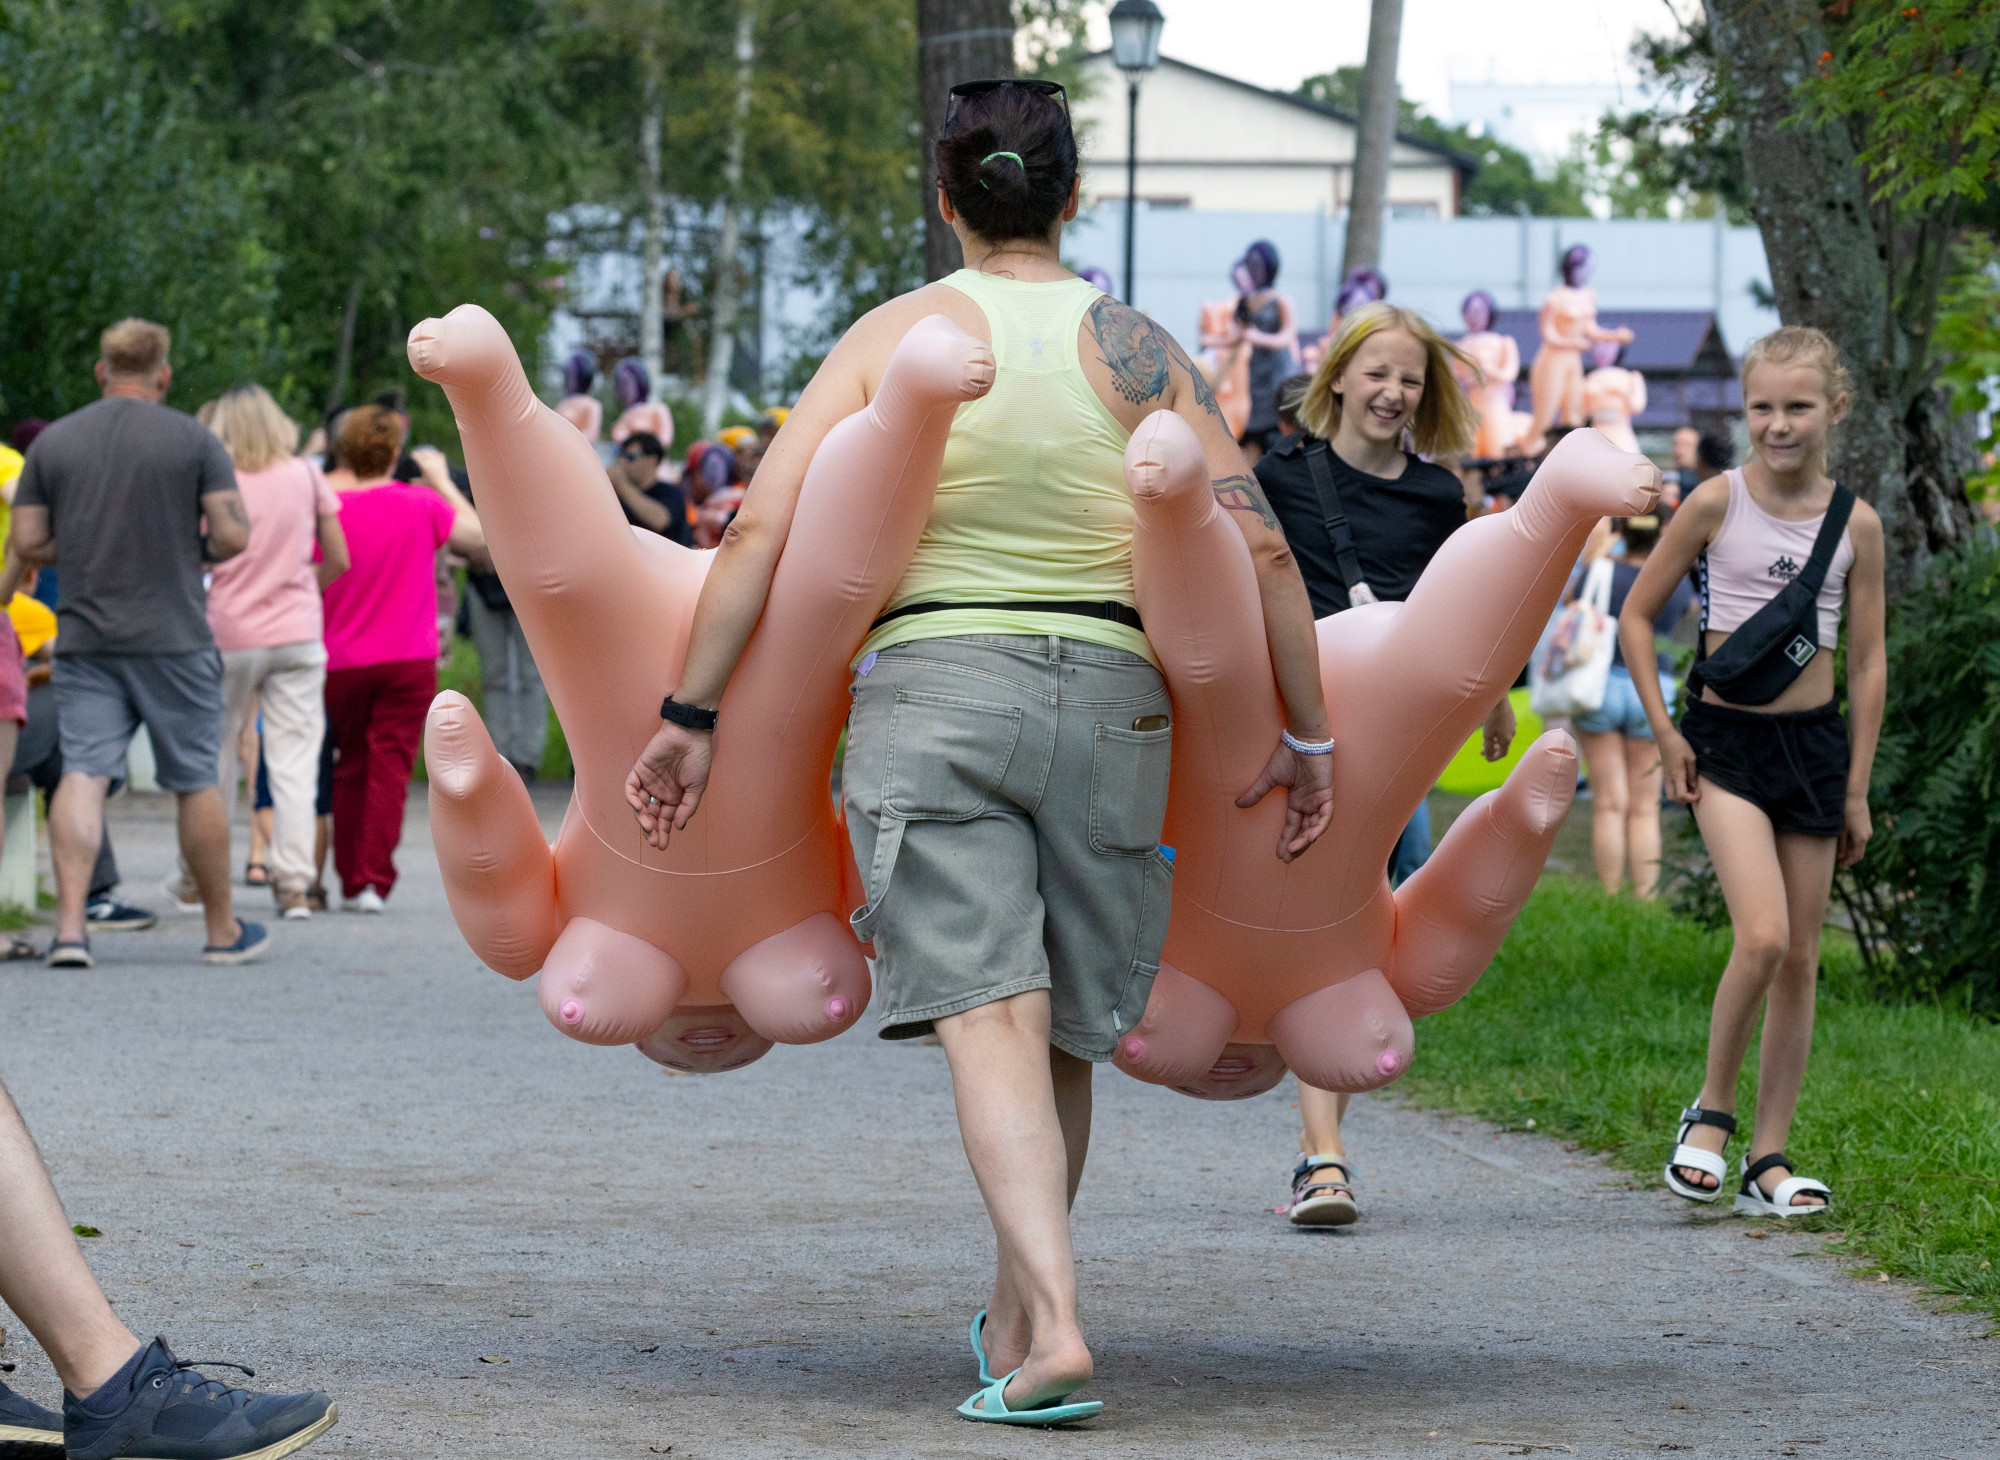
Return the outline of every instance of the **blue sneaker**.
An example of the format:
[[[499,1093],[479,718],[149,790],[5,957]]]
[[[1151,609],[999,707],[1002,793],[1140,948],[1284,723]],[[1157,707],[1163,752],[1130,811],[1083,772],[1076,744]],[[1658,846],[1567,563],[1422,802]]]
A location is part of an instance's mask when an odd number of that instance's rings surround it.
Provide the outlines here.
[[[246,919],[238,918],[239,933],[235,941],[227,945],[204,945],[201,957],[203,963],[210,965],[235,965],[249,962],[263,953],[269,942],[269,934],[262,924]]]
[[[63,1416],[33,1403],[0,1382],[0,1446],[47,1446],[59,1452],[63,1443]]]
[[[117,1457],[142,1456],[150,1460],[276,1460],[305,1446],[336,1423],[337,1407],[322,1393],[266,1394],[240,1389],[192,1372],[206,1361],[179,1361],[161,1337],[146,1346],[118,1410],[108,1415],[95,1412],[65,1391],[62,1439],[70,1460],[113,1460]],[[239,1365],[215,1363],[209,1366],[238,1368],[254,1378],[252,1370]]]

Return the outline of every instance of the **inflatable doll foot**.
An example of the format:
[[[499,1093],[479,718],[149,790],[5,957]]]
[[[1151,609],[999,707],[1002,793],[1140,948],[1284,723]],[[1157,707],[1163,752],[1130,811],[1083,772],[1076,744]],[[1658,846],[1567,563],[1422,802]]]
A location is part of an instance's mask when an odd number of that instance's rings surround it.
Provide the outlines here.
[[[1135,1028],[1119,1040],[1113,1062],[1124,1072],[1146,1082],[1179,1088],[1204,1078],[1220,1059],[1238,1020],[1236,1010],[1222,994],[1164,963],[1156,976],[1145,1011]]]
[[[687,976],[674,958],[650,944],[587,918],[575,918],[562,930],[541,973],[540,1002],[545,1014],[559,1030],[582,1042],[599,1045],[630,1044],[646,1038],[666,1022],[686,990]]]
[[[635,1046],[643,1055],[677,1073],[708,1074],[740,1068],[762,1057],[772,1046],[772,1042],[756,1034],[732,1006],[680,1010]]]
[[[865,1009],[872,990],[866,964],[850,928],[830,913],[819,913],[755,945],[734,959],[720,977],[720,988],[740,1013],[745,1024],[764,1039],[787,1044],[806,1044],[832,1038],[853,1024]]]
[[[1415,1041],[1409,1015],[1381,972],[1372,969],[1294,1001],[1271,1018],[1267,1029],[1287,1064],[1307,1083],[1328,1090],[1358,1092],[1385,1086],[1409,1068]]]
[[[428,318],[415,325],[407,340],[407,354],[413,369],[426,379],[442,385],[473,385],[492,380],[510,367],[518,369],[518,357],[504,329],[492,315],[477,305],[461,304],[442,319]]]

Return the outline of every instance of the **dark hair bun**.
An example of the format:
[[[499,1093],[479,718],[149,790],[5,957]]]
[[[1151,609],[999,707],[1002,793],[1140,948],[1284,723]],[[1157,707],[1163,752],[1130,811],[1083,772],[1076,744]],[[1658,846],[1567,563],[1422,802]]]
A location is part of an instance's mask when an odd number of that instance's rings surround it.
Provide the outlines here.
[[[1077,148],[1067,114],[1053,98],[1021,87],[1006,86],[965,98],[936,146],[939,179],[951,203],[974,233],[989,241],[1046,237],[1065,209],[1078,169]]]

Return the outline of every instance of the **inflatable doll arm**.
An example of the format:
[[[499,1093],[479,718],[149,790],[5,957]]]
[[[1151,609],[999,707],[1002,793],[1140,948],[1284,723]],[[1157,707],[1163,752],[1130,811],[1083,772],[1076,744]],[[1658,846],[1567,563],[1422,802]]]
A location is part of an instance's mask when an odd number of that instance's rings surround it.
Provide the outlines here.
[[[1483,973],[1539,877],[1550,847],[1574,796],[1577,752],[1567,732],[1558,730],[1540,736],[1500,788],[1478,799],[1456,820],[1428,862],[1396,892],[1396,934],[1386,977],[1410,1015],[1420,1017],[1450,1006]]]
[[[1644,375],[1637,370],[1627,370],[1628,381],[1627,398],[1630,415],[1635,418],[1644,413],[1648,403],[1647,387]]]

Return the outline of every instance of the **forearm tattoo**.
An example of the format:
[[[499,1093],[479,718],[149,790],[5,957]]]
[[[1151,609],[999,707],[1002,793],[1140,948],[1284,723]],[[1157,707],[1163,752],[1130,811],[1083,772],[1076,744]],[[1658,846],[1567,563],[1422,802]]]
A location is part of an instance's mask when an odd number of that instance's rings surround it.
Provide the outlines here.
[[[1212,387],[1197,363],[1184,357],[1181,362],[1189,373],[1192,391],[1196,402],[1218,421],[1223,421],[1224,417]]]
[[[1212,486],[1217,502],[1227,510],[1254,514],[1268,530],[1279,531],[1279,523],[1254,477],[1242,473],[1213,481]]]
[[[1163,398],[1169,384],[1170,340],[1151,319],[1137,311],[1106,297],[1092,306],[1087,318],[1101,360],[1111,371],[1114,387],[1122,398],[1136,405]]]

